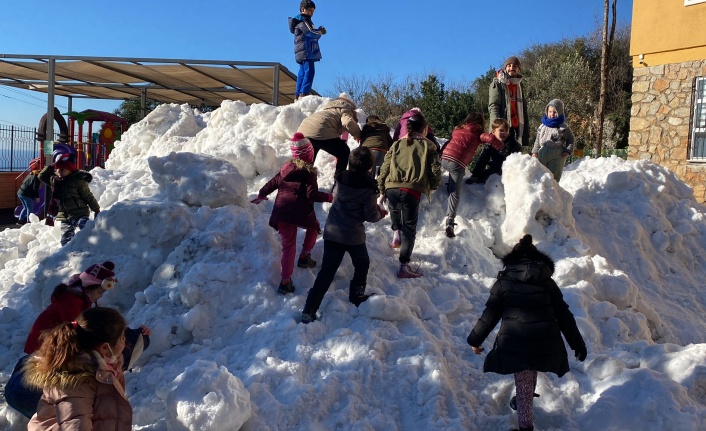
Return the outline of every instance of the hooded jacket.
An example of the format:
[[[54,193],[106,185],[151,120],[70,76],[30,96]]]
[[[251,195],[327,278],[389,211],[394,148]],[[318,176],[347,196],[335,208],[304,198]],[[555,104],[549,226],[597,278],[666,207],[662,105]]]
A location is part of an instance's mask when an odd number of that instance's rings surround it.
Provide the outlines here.
[[[504,147],[504,144],[492,134],[485,133],[479,124],[467,124],[457,128],[452,131],[452,138],[445,145],[442,151],[441,159],[448,160],[453,162],[463,167],[467,166],[472,162],[477,149],[480,144],[484,143],[492,145],[495,149],[500,150]]]
[[[586,345],[577,327],[574,317],[565,301],[559,288],[551,277],[554,271],[554,263],[549,256],[535,249],[528,252],[512,252],[503,258],[504,270],[499,273],[481,317],[467,338],[468,345],[479,347],[502,318],[502,323],[493,347],[485,359],[484,372],[494,372],[500,374],[510,374],[526,370],[535,370],[543,372],[553,372],[560,377],[570,370],[567,355],[562,338],[563,334],[571,348],[575,350]]]
[[[334,197],[324,229],[323,239],[329,240],[348,245],[355,245],[364,244],[366,240],[364,222],[378,222],[382,217],[377,205],[376,198],[378,194],[378,190],[376,182],[368,173],[348,170],[341,173],[336,177],[336,183],[334,189]]]
[[[377,179],[379,188],[382,194],[386,189],[397,188],[408,188],[429,195],[430,190],[434,190],[438,187],[441,180],[441,170],[439,156],[433,142],[415,133],[395,142],[386,154]]]
[[[319,40],[322,34],[319,29],[315,29],[310,16],[300,14],[294,17],[290,17],[288,21],[290,31],[294,36],[294,46],[295,60],[299,65],[305,61],[320,61],[322,57],[319,45]]]
[[[58,212],[56,216],[56,221],[64,221],[79,217],[88,217],[91,211],[95,212],[100,210],[98,203],[90,190],[88,185],[92,180],[92,175],[86,171],[78,170],[65,177],[61,178],[56,176],[54,168],[50,164],[39,173],[39,178],[41,182],[51,185],[53,191],[52,196],[59,200]]]
[[[271,216],[268,224],[277,231],[279,222],[289,223],[307,229],[315,229],[320,233],[321,229],[312,205],[316,202],[329,202],[329,194],[318,191],[317,171],[314,166],[298,159],[292,159],[282,166],[279,173],[261,188],[258,194],[260,198],[266,197],[274,191],[278,190]]]
[[[506,81],[510,79],[503,70],[499,70],[489,86],[489,103],[488,107],[489,113],[489,124],[493,123],[495,119],[500,118],[507,119],[509,124],[512,124],[510,117],[510,109],[507,105],[507,99],[508,85]],[[530,127],[527,100],[523,95],[521,105],[522,115],[518,119],[520,123],[519,137],[518,141],[524,146],[529,146]],[[521,81],[521,75],[514,78],[518,81]],[[523,88],[521,82],[515,85]]]
[[[534,145],[532,149],[532,154],[538,154],[540,149],[545,146],[550,147],[560,147],[563,149],[562,153],[572,154],[575,140],[573,133],[567,123],[563,121],[558,127],[550,127],[544,124],[539,125]],[[558,99],[554,99],[549,102],[545,108],[545,119],[549,106],[555,107],[559,117],[564,118],[564,105],[562,101]]]
[[[41,185],[41,181],[39,180],[38,176],[32,173],[29,173],[20,186],[18,190],[18,195],[24,196],[30,198],[35,199],[39,197],[39,189]]]
[[[57,293],[51,295],[51,303],[36,319],[28,335],[24,349],[24,353],[31,354],[38,350],[41,344],[40,337],[43,331],[52,329],[64,322],[70,322],[74,320],[84,311],[90,308],[92,304],[84,289],[80,286],[69,286]]]
[[[25,366],[25,382],[31,387],[43,389],[43,394],[38,406],[37,411],[28,424],[27,431],[81,431],[85,430],[102,431],[130,431],[132,427],[132,409],[124,392],[125,383],[122,371],[114,372],[109,369],[105,362],[98,358],[96,353],[87,353],[66,364],[59,371],[41,372],[38,367],[37,358],[31,357]]]
[[[384,123],[376,121],[371,121],[363,126],[361,133],[361,145],[375,150],[386,152],[389,148],[393,141],[390,132],[390,127]]]
[[[303,120],[297,131],[303,133],[306,138],[318,140],[326,140],[339,138],[346,129],[354,138],[359,140],[361,137],[361,131],[357,121],[357,117],[355,113],[356,107],[355,103],[343,97],[339,97],[332,100],[325,105],[323,109],[314,113]]]

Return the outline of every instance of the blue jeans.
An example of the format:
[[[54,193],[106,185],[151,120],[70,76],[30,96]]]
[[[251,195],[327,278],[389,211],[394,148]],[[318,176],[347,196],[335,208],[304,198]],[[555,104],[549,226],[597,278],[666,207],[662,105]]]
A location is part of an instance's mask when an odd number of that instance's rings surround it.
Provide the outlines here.
[[[295,94],[295,98],[301,95],[306,95],[310,94],[313,84],[315,73],[315,61],[303,61],[300,65],[300,67],[297,78]]]
[[[390,216],[392,224],[392,230],[399,230],[401,242],[399,258],[399,263],[404,264],[409,263],[411,259],[411,255],[414,247],[416,236],[420,199],[397,188],[392,189],[388,189],[384,192],[388,202]]]
[[[72,240],[75,234],[75,230],[77,227],[81,230],[84,228],[88,220],[87,215],[82,217],[77,217],[67,220],[61,222],[61,230],[62,234],[60,242],[63,247],[65,245]]]
[[[19,216],[19,222],[29,222],[29,216],[33,211],[34,199],[23,195],[17,194],[18,197],[23,207],[21,212]]]

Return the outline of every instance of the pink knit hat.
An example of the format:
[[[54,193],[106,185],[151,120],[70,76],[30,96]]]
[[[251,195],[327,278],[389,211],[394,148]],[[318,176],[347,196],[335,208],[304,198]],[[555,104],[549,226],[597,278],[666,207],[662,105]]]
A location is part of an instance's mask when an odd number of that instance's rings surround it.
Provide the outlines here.
[[[99,285],[111,290],[115,282],[115,274],[113,270],[115,266],[113,262],[107,261],[100,264],[95,264],[91,266],[79,275],[79,277],[84,287],[91,285]]]
[[[293,158],[302,160],[308,163],[312,163],[314,159],[314,149],[310,141],[300,132],[296,132],[290,140],[290,149],[292,153]]]

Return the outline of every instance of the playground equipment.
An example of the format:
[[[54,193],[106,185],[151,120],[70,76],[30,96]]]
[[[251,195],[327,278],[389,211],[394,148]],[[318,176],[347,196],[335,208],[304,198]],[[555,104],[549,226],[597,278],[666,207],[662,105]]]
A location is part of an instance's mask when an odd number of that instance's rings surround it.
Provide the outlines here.
[[[89,109],[81,112],[70,111],[65,114],[69,116],[69,129],[70,141],[76,145],[78,155],[77,160],[78,165],[83,168],[90,168],[103,165],[107,159],[115,141],[120,137],[123,131],[127,129],[128,121],[123,118],[111,113]],[[93,134],[93,122],[104,122],[99,134],[98,142],[94,142],[92,138]],[[88,138],[84,142],[83,126],[85,122],[88,122],[88,131],[86,135]],[[78,136],[74,135],[74,124],[78,122]]]

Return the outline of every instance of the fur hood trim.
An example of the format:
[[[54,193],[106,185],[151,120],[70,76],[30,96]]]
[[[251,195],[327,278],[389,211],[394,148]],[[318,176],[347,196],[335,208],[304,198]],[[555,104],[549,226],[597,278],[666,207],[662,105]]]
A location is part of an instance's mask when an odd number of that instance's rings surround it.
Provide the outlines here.
[[[318,169],[312,164],[306,162],[306,161],[299,159],[291,158],[283,167],[290,163],[294,165],[297,169],[302,169],[314,174],[318,174]]]
[[[64,365],[63,369],[44,372],[39,372],[39,357],[35,356],[30,357],[24,367],[25,373],[24,380],[27,385],[31,387],[40,389],[47,388],[73,388],[77,387],[81,384],[95,379],[98,366],[90,354],[83,354],[79,358]]]
[[[539,250],[533,245],[530,250],[513,251],[501,259],[505,267],[506,267],[522,263],[527,260],[541,263],[546,265],[549,271],[549,276],[553,275],[555,268],[555,264],[549,255]]]

